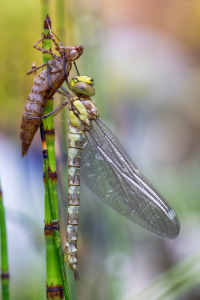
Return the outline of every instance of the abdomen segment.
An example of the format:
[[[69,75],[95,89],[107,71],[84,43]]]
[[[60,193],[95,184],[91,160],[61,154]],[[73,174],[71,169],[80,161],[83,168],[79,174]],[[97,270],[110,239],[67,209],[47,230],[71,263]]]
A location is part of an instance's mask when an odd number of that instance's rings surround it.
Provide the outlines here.
[[[69,266],[70,270],[74,272],[75,277],[76,281],[78,278],[78,274],[76,270],[77,266],[77,234],[78,226],[79,204],[79,197],[80,175],[80,169],[82,148],[80,143],[83,138],[83,133],[80,129],[70,126],[68,136],[68,205],[67,226],[66,245],[65,249],[64,254],[65,263]]]

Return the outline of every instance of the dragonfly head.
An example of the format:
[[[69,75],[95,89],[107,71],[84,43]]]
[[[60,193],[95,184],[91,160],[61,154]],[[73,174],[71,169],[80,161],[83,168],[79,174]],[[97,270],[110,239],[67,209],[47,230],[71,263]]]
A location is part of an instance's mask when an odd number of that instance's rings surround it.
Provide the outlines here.
[[[56,45],[55,50],[59,51],[59,52],[61,56],[61,57],[65,57],[66,62],[70,61],[74,61],[79,58],[82,54],[84,49],[82,46],[69,47],[61,46],[57,46]]]
[[[91,77],[85,76],[77,76],[73,78],[72,78],[70,82],[70,85],[74,91],[76,93],[80,95],[85,95],[90,97],[95,95],[95,92],[94,81]]]

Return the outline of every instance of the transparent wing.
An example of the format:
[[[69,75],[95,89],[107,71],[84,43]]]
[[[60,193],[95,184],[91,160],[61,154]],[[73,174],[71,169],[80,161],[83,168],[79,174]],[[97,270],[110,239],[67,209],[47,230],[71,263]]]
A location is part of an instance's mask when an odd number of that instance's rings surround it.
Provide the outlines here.
[[[166,239],[173,239],[178,236],[180,229],[180,224],[177,215],[171,206],[166,200],[144,176],[138,169],[131,159],[127,154],[114,135],[98,117],[96,121],[92,121],[92,127],[89,131],[85,131],[85,140],[82,153],[80,174],[83,181],[94,194],[109,206],[128,219],[157,236]]]

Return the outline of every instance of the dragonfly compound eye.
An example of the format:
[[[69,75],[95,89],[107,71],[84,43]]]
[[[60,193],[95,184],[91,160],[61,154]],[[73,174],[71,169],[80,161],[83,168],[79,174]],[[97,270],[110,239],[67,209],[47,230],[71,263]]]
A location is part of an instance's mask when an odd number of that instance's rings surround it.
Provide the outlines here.
[[[78,51],[76,50],[71,50],[70,52],[70,56],[72,61],[77,59],[79,55]]]
[[[76,94],[82,95],[86,95],[86,96],[90,97],[95,95],[95,90],[94,86],[92,86],[84,82],[80,82],[74,83],[73,81],[73,86],[70,82],[70,84]]]
[[[90,97],[95,95],[94,80],[87,76],[77,76],[71,79],[70,86],[73,88],[74,92],[80,95],[85,95]]]

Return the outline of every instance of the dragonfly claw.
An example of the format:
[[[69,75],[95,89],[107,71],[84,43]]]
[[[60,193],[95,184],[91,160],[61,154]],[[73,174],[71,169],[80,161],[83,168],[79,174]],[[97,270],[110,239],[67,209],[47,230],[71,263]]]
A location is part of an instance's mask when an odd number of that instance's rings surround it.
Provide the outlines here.
[[[74,273],[74,277],[76,281],[80,280],[79,276],[77,271],[75,269]]]

